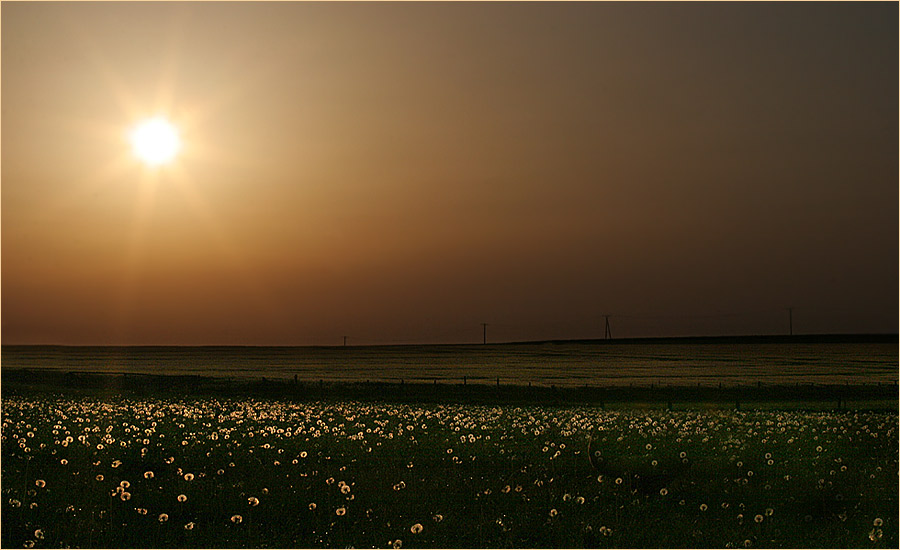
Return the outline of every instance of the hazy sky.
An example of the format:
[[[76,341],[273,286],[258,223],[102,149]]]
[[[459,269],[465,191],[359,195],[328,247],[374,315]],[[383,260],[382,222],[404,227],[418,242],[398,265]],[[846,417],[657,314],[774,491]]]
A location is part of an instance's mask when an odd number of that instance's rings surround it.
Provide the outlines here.
[[[483,321],[492,340],[603,337],[606,313],[615,336],[782,333],[788,330],[787,306],[793,306],[794,332],[897,332],[898,323],[898,3],[2,3],[2,343],[127,344],[306,344],[375,343],[480,341]],[[164,113],[180,130],[184,147],[173,164],[150,170],[134,157],[126,133],[139,119]]]

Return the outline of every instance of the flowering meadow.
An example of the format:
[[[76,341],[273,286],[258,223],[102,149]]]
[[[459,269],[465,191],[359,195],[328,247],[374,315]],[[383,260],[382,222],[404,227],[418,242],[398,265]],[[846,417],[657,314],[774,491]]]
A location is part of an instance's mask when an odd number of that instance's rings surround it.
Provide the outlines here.
[[[2,547],[9,547],[619,547],[898,547],[898,418],[896,412],[869,412],[605,410],[593,407],[426,405],[349,402],[295,402],[203,398],[72,398],[45,395],[5,397],[2,402]]]

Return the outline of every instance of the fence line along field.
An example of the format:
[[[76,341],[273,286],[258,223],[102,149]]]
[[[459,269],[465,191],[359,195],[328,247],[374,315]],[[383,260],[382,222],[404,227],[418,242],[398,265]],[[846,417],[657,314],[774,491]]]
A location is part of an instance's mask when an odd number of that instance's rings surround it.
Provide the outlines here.
[[[824,336],[705,338],[571,341],[485,345],[425,345],[326,347],[177,347],[3,346],[4,371],[28,369],[38,373],[57,372],[145,375],[170,375],[241,379],[293,379],[339,383],[394,380],[447,383],[458,383],[465,377],[469,383],[492,382],[499,378],[503,384],[569,387],[588,386],[671,385],[731,386],[805,384],[895,384],[897,380],[897,335],[838,335]]]
[[[898,418],[896,412],[870,412],[605,410],[584,406],[488,406],[452,404],[400,404],[328,401],[308,402],[221,398],[69,397],[47,394],[6,396],[2,403],[2,547],[807,547],[895,548],[898,544]]]

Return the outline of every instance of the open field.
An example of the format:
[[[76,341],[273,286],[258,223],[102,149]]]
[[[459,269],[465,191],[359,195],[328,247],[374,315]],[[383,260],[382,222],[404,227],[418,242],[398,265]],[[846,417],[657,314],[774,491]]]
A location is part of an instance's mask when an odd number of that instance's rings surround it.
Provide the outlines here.
[[[825,547],[892,548],[898,545],[898,395],[895,342],[715,342],[615,344],[583,343],[369,349],[217,349],[131,349],[4,348],[2,419],[2,547]],[[345,351],[368,368],[342,372]],[[500,376],[530,363],[543,364],[518,377]],[[203,360],[218,365],[206,376]],[[684,363],[695,354],[700,368]]]
[[[731,386],[815,384],[895,384],[898,379],[898,335],[817,335],[813,336],[774,336],[533,342],[479,345],[416,345],[328,347],[149,347],[2,346],[3,371],[23,369],[44,372],[193,376],[251,381],[260,379],[334,383],[391,382],[454,384],[466,380],[467,384],[494,383],[498,378],[501,384],[566,387],[595,386]]]
[[[584,406],[397,403],[329,400],[318,401],[186,396],[102,396],[85,391],[79,397],[44,392],[5,394],[2,405],[2,547],[528,547],[896,547],[898,543],[898,444],[896,412],[676,410]]]

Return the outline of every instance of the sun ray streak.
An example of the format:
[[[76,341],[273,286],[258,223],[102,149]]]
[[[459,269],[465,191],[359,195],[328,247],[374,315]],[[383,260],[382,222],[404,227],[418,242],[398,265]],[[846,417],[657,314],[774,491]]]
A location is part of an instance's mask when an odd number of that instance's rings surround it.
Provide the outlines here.
[[[223,224],[219,222],[208,202],[196,188],[195,181],[184,168],[175,167],[176,174],[173,178],[174,186],[191,209],[196,219],[200,221],[208,235],[212,239],[221,255],[225,258],[233,272],[237,275],[244,290],[265,313],[278,314],[281,308],[276,300],[266,291],[264,286],[259,283],[260,278],[246,258],[237,239],[228,233]]]
[[[133,319],[134,307],[140,281],[142,263],[144,259],[147,236],[147,232],[152,214],[157,192],[159,177],[159,172],[147,170],[143,172],[138,183],[139,193],[134,205],[134,215],[127,248],[124,252],[118,299],[118,308],[116,313],[117,327],[117,339],[121,340],[127,336],[128,329]]]

